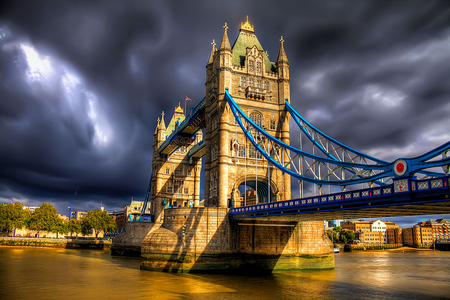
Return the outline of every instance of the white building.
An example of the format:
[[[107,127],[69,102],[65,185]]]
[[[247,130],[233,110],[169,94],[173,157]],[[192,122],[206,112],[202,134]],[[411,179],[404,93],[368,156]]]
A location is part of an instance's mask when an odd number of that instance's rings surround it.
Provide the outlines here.
[[[371,225],[371,231],[374,232],[381,232],[383,233],[383,237],[384,243],[387,243],[387,238],[386,231],[387,227],[385,223],[384,222],[380,220],[375,220],[377,221],[373,221]]]

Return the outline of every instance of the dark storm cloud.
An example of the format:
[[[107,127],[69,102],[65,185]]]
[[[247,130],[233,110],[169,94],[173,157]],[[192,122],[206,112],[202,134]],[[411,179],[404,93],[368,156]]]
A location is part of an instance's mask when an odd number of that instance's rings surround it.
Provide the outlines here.
[[[205,66],[210,53],[212,38],[220,45],[224,22],[228,22],[230,42],[237,36],[239,25],[248,13],[260,41],[272,61],[276,59],[282,34],[291,68],[291,101],[298,111],[325,132],[353,147],[385,159],[418,155],[450,139],[449,103],[450,43],[450,4],[446,1],[257,1],[191,1],[12,1],[1,9],[0,28],[5,34],[0,40],[0,132],[2,139],[0,150],[0,197],[4,202],[12,197],[30,204],[53,201],[62,214],[76,187],[80,190],[73,208],[83,210],[98,207],[101,200],[108,210],[119,209],[129,202],[131,197],[142,198],[150,176],[152,140],[157,118],[164,109],[167,123],[175,106],[187,95],[194,100],[190,105],[194,105],[204,97]],[[38,55],[38,60],[29,62],[30,55]],[[293,144],[299,139],[293,133]]]

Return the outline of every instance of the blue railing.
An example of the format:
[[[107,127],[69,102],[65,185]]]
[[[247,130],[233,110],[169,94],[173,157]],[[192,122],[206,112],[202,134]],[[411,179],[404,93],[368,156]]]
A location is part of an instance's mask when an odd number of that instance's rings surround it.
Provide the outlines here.
[[[173,142],[173,140],[177,137],[179,132],[181,131],[191,123],[198,115],[203,108],[204,108],[206,100],[205,96],[203,99],[195,108],[191,109],[190,113],[180,125],[179,123],[178,130],[174,130],[170,135],[166,137],[166,139],[163,143],[158,150],[158,152],[162,152],[169,144]]]
[[[410,193],[417,194],[428,191],[445,189],[450,190],[450,176],[419,180],[410,177],[406,178],[399,178],[393,181],[393,184],[380,187],[370,188],[336,193],[302,198],[270,203],[262,203],[255,205],[230,209],[230,215],[234,216],[261,213],[265,213],[271,211],[279,211],[285,209],[293,210],[312,205],[324,205],[338,202],[355,201],[365,199],[385,197]]]

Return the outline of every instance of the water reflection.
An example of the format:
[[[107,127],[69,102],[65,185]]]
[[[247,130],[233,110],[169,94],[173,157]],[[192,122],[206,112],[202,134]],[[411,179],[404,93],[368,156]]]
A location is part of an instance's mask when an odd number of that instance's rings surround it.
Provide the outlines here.
[[[421,299],[448,298],[450,294],[450,272],[450,252],[408,253],[341,253],[336,256],[336,269],[327,271],[276,273],[271,275],[255,276],[191,274],[178,274],[139,271],[139,259],[130,259],[110,256],[109,251],[100,251],[60,249],[14,249],[0,248],[0,299],[90,299],[208,299],[359,299],[363,298],[380,299],[392,298],[399,299]]]

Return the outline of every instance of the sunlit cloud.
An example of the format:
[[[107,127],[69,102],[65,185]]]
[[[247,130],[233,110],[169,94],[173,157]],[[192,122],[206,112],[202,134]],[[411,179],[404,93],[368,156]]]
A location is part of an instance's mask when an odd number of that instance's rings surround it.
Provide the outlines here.
[[[87,107],[86,114],[94,130],[94,137],[93,142],[95,146],[107,146],[111,139],[111,127],[106,115],[101,113],[99,97],[93,92],[88,89],[83,81],[82,77],[68,66],[49,56],[41,55],[32,45],[23,43],[20,46],[25,56],[27,64],[27,81],[31,86],[37,82],[42,89],[49,91],[55,89],[55,84],[60,84],[64,92],[61,98],[72,108],[72,115],[78,115],[83,112],[80,108]],[[85,118],[77,118],[81,121]],[[86,105],[82,104],[87,101]]]
[[[401,105],[406,96],[402,93],[393,89],[388,88],[384,88],[377,85],[370,85],[364,88],[363,103],[366,105],[375,106],[383,106],[389,108],[393,108]]]

